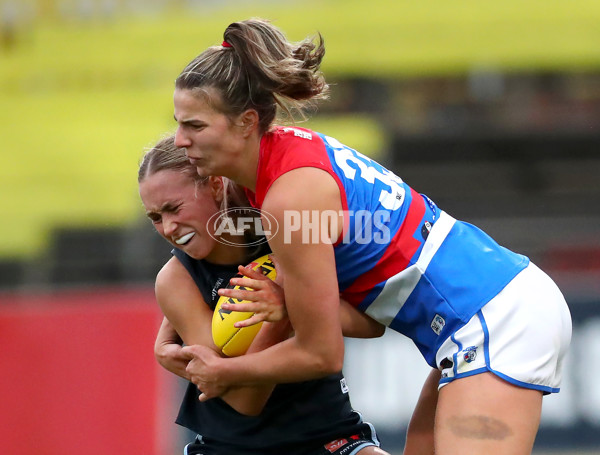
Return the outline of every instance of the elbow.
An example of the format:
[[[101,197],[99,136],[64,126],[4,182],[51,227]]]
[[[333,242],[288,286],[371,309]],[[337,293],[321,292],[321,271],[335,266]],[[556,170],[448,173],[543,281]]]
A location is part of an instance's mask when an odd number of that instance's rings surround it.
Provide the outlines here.
[[[163,346],[155,346],[154,353],[155,358],[156,360],[161,366],[166,367],[167,359],[167,355],[165,351],[162,347]]]
[[[314,369],[322,376],[324,376],[338,373],[342,371],[344,358],[344,347],[342,342],[341,347],[321,352],[321,354],[313,357],[315,361]]]
[[[375,328],[373,338],[377,338],[381,337],[385,334],[386,328],[387,327],[381,324],[378,324],[377,328]]]
[[[333,374],[341,372],[343,368],[343,355],[338,359],[334,359],[328,364],[329,368],[327,368],[327,374]]]
[[[338,359],[333,359],[329,360],[322,360],[313,363],[312,371],[314,372],[314,377],[323,377],[338,373],[342,371],[343,361],[339,361]]]
[[[327,375],[334,374],[341,372],[343,367],[343,356],[340,358],[333,359],[327,363],[324,367],[324,371]]]
[[[306,336],[298,331],[295,332],[295,336],[288,340],[296,346],[291,351],[296,359],[295,363],[301,365],[307,379],[313,379],[339,373],[342,371],[344,359],[344,340],[341,331],[337,332],[333,330],[325,329],[317,332],[317,337],[314,331],[308,331]]]

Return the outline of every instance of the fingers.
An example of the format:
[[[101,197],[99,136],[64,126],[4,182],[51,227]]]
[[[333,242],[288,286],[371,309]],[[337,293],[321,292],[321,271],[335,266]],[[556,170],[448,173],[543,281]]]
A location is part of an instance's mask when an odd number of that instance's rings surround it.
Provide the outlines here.
[[[175,360],[182,361],[188,361],[190,360],[189,356],[191,354],[182,352],[182,347],[178,345],[178,348],[169,350],[166,354],[171,357]]]
[[[192,345],[190,346],[185,346],[181,348],[180,353],[181,358],[188,361],[192,360],[197,357],[196,350],[196,346]]]
[[[255,313],[255,314],[248,318],[244,320],[234,323],[234,327],[238,328],[242,328],[251,326],[261,322],[263,322],[268,319],[268,314],[264,313]]]
[[[201,392],[198,398],[200,402],[204,402],[217,397],[222,396],[227,392],[228,388],[220,387],[216,387],[212,393],[205,392]],[[200,386],[198,390],[201,390]]]
[[[240,286],[254,290],[261,288],[264,282],[269,279],[263,276],[265,275],[260,275],[259,279],[248,277],[235,277],[230,280],[230,285],[236,286]]]
[[[260,274],[261,279],[247,278],[232,278],[230,281],[230,285],[238,287],[237,289],[229,288],[222,288],[218,290],[218,295],[230,297],[240,300],[250,300],[254,301],[259,299],[254,298],[256,292],[264,290],[277,292],[281,288],[277,284],[266,277]]]
[[[249,303],[222,303],[221,308],[228,311],[245,312],[253,313],[262,311],[263,307],[261,304],[253,303],[247,302]]]
[[[257,270],[255,270],[248,266],[238,266],[238,271],[244,276],[255,279],[256,280],[264,281],[265,280],[269,280],[263,273]]]
[[[234,289],[229,289],[223,288],[218,291],[218,295],[229,297],[239,301],[257,301],[261,298],[256,292],[252,290]]]

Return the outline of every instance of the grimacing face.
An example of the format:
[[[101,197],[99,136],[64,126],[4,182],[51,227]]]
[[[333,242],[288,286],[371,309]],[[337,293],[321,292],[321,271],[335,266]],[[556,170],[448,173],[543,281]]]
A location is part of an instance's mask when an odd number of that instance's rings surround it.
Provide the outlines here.
[[[194,259],[209,259],[218,254],[219,244],[210,236],[208,223],[210,217],[219,211],[219,205],[215,199],[215,194],[222,183],[220,179],[212,177],[207,183],[196,185],[190,177],[178,171],[170,170],[162,170],[144,178],[139,186],[139,192],[148,217],[159,234],[175,247],[181,249]]]
[[[175,139],[175,146],[186,149],[186,154],[192,163],[196,166],[198,174],[202,176],[218,175],[229,176],[228,172],[239,160],[245,141],[238,128],[230,120],[226,115],[214,109],[205,96],[195,95],[192,91],[183,89],[176,89],[174,93],[174,117],[178,124]]]

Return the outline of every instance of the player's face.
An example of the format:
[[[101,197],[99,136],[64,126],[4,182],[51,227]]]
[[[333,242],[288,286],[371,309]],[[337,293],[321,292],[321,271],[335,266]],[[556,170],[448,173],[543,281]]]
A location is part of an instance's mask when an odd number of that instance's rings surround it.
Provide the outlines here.
[[[147,214],[159,234],[175,247],[183,250],[190,256],[196,259],[210,259],[217,254],[220,246],[210,235],[208,224],[209,219],[218,212],[219,208],[214,197],[215,186],[218,182],[212,180],[208,183],[196,185],[192,179],[178,171],[168,170],[162,170],[145,178],[140,184],[139,189],[140,195]]]
[[[177,89],[174,94],[174,116],[179,125],[175,137],[175,146],[186,149],[186,153],[191,162],[195,165],[200,176],[218,175],[229,176],[232,168],[239,160],[240,153],[243,147],[243,140],[239,130],[229,119],[226,115],[214,109],[208,101],[206,97],[195,95],[190,91]]]

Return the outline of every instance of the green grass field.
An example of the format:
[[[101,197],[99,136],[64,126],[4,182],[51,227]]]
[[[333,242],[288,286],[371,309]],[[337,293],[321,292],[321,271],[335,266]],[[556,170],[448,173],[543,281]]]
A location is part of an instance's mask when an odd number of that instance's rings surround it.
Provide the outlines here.
[[[0,257],[31,257],[44,251],[54,226],[106,226],[127,224],[142,215],[137,195],[136,169],[143,150],[165,132],[174,128],[171,99],[174,79],[185,64],[207,46],[221,43],[224,28],[232,21],[254,16],[269,17],[295,41],[319,30],[325,37],[327,48],[325,71],[332,79],[353,75],[402,77],[441,74],[461,74],[473,68],[488,67],[509,71],[532,70],[598,70],[600,66],[600,1],[563,1],[445,2],[331,0],[322,2],[233,2],[229,9],[212,7],[194,14],[171,11],[164,15],[139,18],[125,17],[113,22],[63,22],[42,18],[20,29],[15,48],[0,50],[0,194],[6,220],[0,226]],[[331,119],[317,117],[309,126],[324,131],[366,153],[376,153],[386,139],[373,119],[356,117]]]

